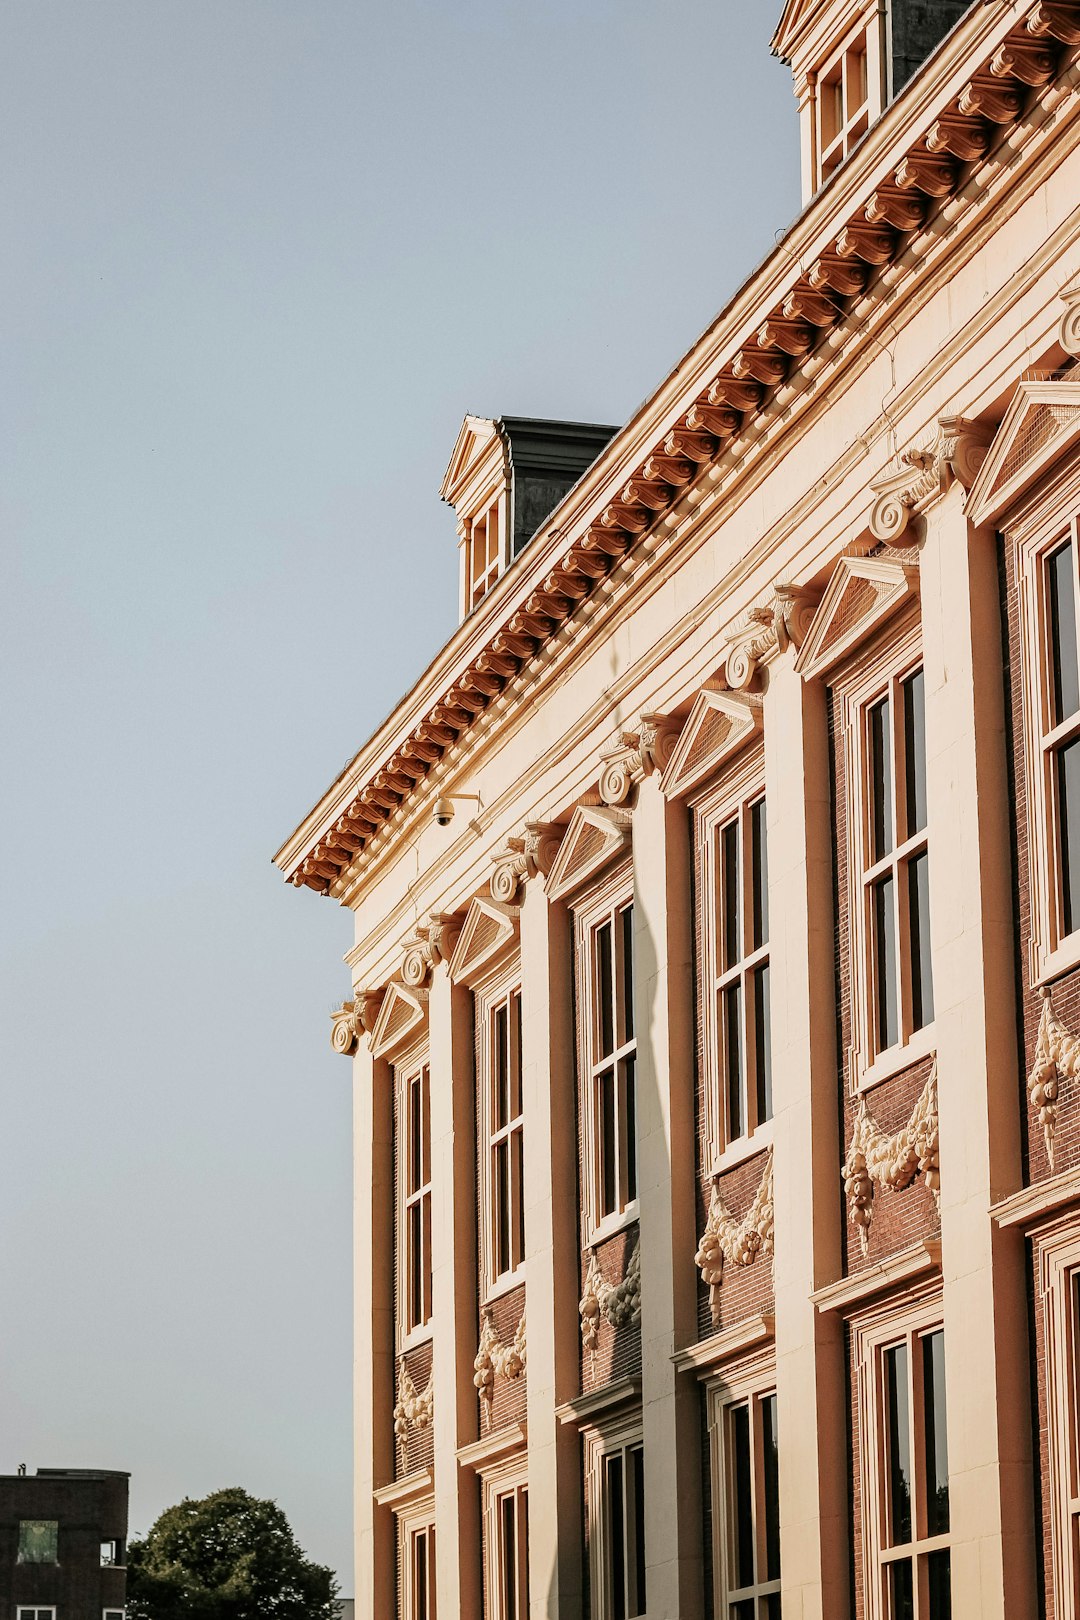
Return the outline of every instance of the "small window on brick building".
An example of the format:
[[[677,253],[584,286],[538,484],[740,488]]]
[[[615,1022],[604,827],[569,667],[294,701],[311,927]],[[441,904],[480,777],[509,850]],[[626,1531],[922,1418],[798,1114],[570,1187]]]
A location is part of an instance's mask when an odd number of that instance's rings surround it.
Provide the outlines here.
[[[398,1151],[400,1258],[400,1328],[405,1337],[430,1323],[432,1308],[431,1235],[432,1213],[430,1125],[430,1070],[426,1062],[399,1075],[398,1115],[399,1135]]]
[[[634,1017],[634,908],[626,898],[604,904],[581,917],[579,962],[585,1023],[584,1029],[586,1140],[586,1211],[593,1235],[607,1223],[618,1222],[638,1198],[636,1047]]]
[[[480,1056],[482,1071],[482,1119],[487,1148],[482,1189],[487,1211],[485,1239],[487,1287],[492,1288],[518,1272],[524,1261],[524,1199],[523,1195],[524,1133],[521,1056],[521,992],[516,988],[480,1005],[484,1026]]]
[[[25,1520],[20,1522],[17,1559],[18,1563],[35,1564],[55,1564],[58,1560],[58,1521]]]
[[[718,1612],[738,1620],[780,1620],[780,1555],[776,1395],[773,1389],[753,1390],[740,1399],[728,1399],[729,1387],[725,1384],[712,1390],[710,1422],[718,1515],[715,1553],[725,1601]]]
[[[125,1620],[125,1611],[122,1609],[103,1609],[102,1620]]]
[[[40,1607],[18,1607],[17,1612],[17,1620],[56,1620],[57,1612],[55,1607],[44,1608]]]
[[[103,1567],[123,1566],[124,1560],[124,1544],[121,1538],[113,1538],[100,1541],[100,1562]]]

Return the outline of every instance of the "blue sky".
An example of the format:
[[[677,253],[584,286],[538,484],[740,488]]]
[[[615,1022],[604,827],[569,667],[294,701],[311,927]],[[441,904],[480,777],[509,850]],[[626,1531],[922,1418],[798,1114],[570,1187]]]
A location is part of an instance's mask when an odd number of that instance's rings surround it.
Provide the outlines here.
[[[454,519],[436,493],[465,411],[624,421],[771,246],[798,208],[797,124],[789,74],[767,51],[781,5],[715,0],[395,0],[7,0],[0,10],[3,389],[0,399],[1,825],[8,866],[0,917],[0,1148],[3,1452],[0,1465],[130,1468],[133,1531],[177,1499],[234,1483],[281,1501],[308,1552],[351,1579],[349,1070],[328,1048],[328,1012],[347,989],[348,918],[328,902],[285,888],[269,857],[448,635],[456,619]]]

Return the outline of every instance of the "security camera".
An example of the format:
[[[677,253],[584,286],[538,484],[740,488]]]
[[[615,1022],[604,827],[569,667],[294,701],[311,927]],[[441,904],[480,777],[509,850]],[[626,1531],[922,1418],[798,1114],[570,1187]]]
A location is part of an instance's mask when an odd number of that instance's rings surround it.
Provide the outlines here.
[[[432,811],[433,820],[439,827],[446,827],[452,820],[455,813],[453,802],[451,798],[443,796],[436,799]]]

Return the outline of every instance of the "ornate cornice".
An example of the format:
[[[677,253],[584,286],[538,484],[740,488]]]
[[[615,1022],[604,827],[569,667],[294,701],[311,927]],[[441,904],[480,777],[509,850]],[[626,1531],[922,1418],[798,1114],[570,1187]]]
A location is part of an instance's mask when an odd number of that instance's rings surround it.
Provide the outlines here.
[[[759,666],[791,646],[800,649],[814,615],[817,600],[812,595],[791,585],[776,585],[767,601],[752,608],[727,636],[728,650],[723,668],[724,680],[731,691],[745,692],[754,689]]]
[[[623,731],[601,752],[602,767],[598,784],[599,796],[604,804],[614,807],[625,804],[634,789],[647,775],[664,771],[671,758],[681,730],[682,722],[655,713],[643,713],[638,720],[636,729]]]
[[[1069,4],[1036,3],[1021,17],[974,6],[926,71],[919,74],[871,130],[862,159],[867,165],[888,139],[900,140],[898,160],[872,190],[859,192],[861,160],[853,159],[841,183],[810,204],[782,245],[792,275],[781,294],[773,260],[733,303],[736,319],[722,318],[686,360],[702,377],[705,349],[717,356],[693,399],[672,392],[672,413],[631,463],[627,453],[642,419],[617,436],[591,472],[551,516],[517,591],[496,591],[488,609],[453,643],[441,692],[432,684],[422,712],[413,708],[408,735],[373,742],[328,795],[276,857],[290,882],[328,894],[434,767],[555,634],[604,578],[633,554],[644,557],[651,543],[640,546],[719,457],[760,438],[761,422],[779,393],[789,404],[793,382],[821,368],[815,354],[827,339],[832,357],[867,328],[867,299],[881,296],[898,276],[918,277],[919,257],[883,278],[916,232],[925,232],[936,210],[953,198],[980,164],[994,163],[1000,135],[1026,112],[1031,87],[1044,92],[1031,106],[1039,115],[1051,84],[1076,57],[1080,8]],[[979,64],[944,106],[928,97],[967,49]],[[753,304],[754,289],[768,280],[778,301]],[[858,298],[858,318],[846,327],[849,298]],[[965,205],[978,206],[978,194],[965,192]]]
[[[871,481],[870,487],[876,496],[869,523],[871,532],[878,540],[893,543],[904,533],[912,517],[925,511],[946,492],[954,479],[969,491],[984,459],[993,434],[991,430],[957,416],[942,416],[932,437],[922,445],[908,448],[899,454],[888,471]]]
[[[522,886],[530,879],[538,875],[546,877],[550,872],[566,828],[548,823],[536,821],[526,823],[521,835],[509,838],[504,847],[491,855],[495,865],[489,885],[492,898],[502,904],[514,904],[517,900]]]

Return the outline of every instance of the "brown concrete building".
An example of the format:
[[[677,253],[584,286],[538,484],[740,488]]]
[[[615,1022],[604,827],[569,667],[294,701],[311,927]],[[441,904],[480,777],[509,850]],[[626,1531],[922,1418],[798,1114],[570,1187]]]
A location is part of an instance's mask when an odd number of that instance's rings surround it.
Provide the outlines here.
[[[0,1477],[0,1613],[10,1620],[123,1620],[126,1589],[126,1548],[128,1521],[128,1474],[114,1471],[40,1469],[35,1473]]]
[[[514,528],[513,431],[468,418],[443,488],[460,520],[463,622],[409,693],[276,856],[286,877],[353,910],[352,995],[334,1019],[333,1044],[352,1059],[355,1103],[357,1612],[366,1619],[749,1620],[1069,1620],[1080,1612],[1080,266],[1080,6],[1072,0],[789,0],[773,43],[792,69],[802,114],[805,207],[775,251],[621,431],[550,430],[593,456],[524,546]]]

